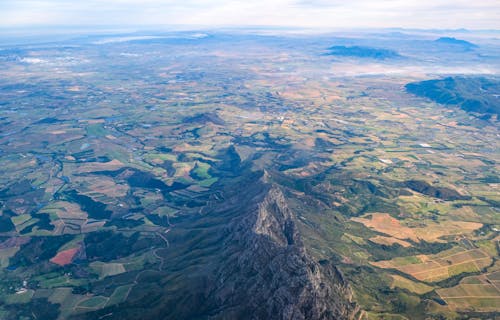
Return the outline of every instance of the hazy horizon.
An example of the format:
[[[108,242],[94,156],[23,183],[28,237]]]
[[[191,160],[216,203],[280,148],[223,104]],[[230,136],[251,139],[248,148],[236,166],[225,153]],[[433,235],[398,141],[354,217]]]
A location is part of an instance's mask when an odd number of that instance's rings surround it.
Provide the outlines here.
[[[0,29],[29,28],[81,28],[99,26],[110,28],[117,27],[143,28],[165,26],[184,28],[227,27],[285,27],[334,29],[357,28],[451,29],[494,30],[500,28],[500,2],[489,0],[475,2],[442,0],[443,1],[415,1],[391,0],[377,1],[357,0],[347,3],[337,0],[332,1],[316,0],[283,0],[269,1],[259,0],[251,2],[223,0],[202,1],[198,0],[188,0],[181,3],[174,1],[146,0],[112,0],[104,2],[95,0],[78,3],[66,0],[8,0],[0,3]]]

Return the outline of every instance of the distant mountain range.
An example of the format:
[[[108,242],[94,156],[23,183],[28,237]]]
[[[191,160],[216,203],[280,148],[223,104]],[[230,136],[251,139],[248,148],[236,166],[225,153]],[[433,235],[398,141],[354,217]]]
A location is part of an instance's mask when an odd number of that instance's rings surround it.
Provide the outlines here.
[[[329,48],[327,55],[340,56],[349,57],[368,58],[373,59],[382,60],[401,57],[398,52],[388,49],[370,47],[360,46],[333,46]]]
[[[408,92],[419,96],[428,98],[438,103],[448,105],[456,105],[465,111],[478,113],[483,115],[488,118],[495,114],[500,117],[500,97],[498,93],[500,92],[500,81],[496,79],[491,79],[480,77],[449,77],[442,79],[437,79],[418,82],[410,83],[405,86]]]
[[[442,37],[434,41],[435,43],[443,45],[458,47],[460,47],[466,50],[470,50],[478,47],[478,46],[470,42],[464,40],[458,39],[451,37]]]

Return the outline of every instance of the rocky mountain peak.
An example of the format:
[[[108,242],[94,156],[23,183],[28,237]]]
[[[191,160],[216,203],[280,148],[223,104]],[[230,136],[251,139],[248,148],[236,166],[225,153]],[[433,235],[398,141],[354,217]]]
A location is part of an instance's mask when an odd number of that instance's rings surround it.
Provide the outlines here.
[[[281,246],[293,245],[300,242],[299,236],[293,219],[292,213],[288,207],[283,194],[280,189],[273,185],[267,193],[262,202],[258,204],[257,219],[253,228],[254,232],[257,234],[269,236],[275,243]]]
[[[288,205],[285,196],[277,185],[260,185],[261,194],[253,198],[255,205],[245,206],[251,208],[240,220],[233,225],[234,231],[228,242],[234,244],[239,250],[230,256],[225,265],[218,273],[220,286],[216,291],[219,302],[227,306],[233,305],[220,314],[221,318],[228,319],[232,317],[250,319],[353,319],[359,312],[359,308],[352,300],[352,291],[337,268],[329,263],[319,264],[307,252],[302,242],[295,215]],[[244,307],[238,302],[245,301]],[[230,270],[238,271],[233,274]],[[226,288],[230,284],[231,289]]]

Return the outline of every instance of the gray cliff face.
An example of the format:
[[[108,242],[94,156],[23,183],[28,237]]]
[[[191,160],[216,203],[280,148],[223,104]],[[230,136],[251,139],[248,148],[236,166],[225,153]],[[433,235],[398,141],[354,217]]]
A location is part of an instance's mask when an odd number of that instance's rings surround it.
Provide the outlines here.
[[[281,191],[276,187],[272,187],[268,192],[265,198],[258,205],[257,218],[252,229],[256,234],[268,236],[272,240],[281,247],[285,247],[300,242],[300,239],[294,223],[292,213],[288,207]],[[250,217],[251,220],[254,217]]]
[[[223,306],[224,311],[215,315],[215,318],[226,319],[238,318],[255,319],[353,319],[360,310],[352,300],[352,292],[338,270],[332,264],[321,265],[312,259],[306,252],[296,225],[296,217],[287,205],[285,197],[278,187],[266,185],[262,194],[256,196],[255,203],[241,220],[233,224],[234,231],[226,243],[239,249],[229,256],[225,266],[219,269],[217,275],[218,286],[214,293],[218,304]]]

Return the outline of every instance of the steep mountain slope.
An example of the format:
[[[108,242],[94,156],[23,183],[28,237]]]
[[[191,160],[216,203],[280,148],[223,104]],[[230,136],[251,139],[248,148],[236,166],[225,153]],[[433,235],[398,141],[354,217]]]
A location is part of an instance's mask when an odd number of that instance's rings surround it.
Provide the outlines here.
[[[172,230],[170,247],[158,252],[165,264],[158,273],[143,274],[125,304],[101,310],[97,314],[86,314],[85,318],[107,315],[114,319],[131,319],[139,317],[145,319],[353,319],[360,310],[352,300],[351,289],[335,266],[328,263],[320,264],[307,253],[296,225],[296,216],[288,207],[286,199],[278,186],[266,182],[255,173],[239,182],[239,189],[234,185],[224,191],[224,201],[219,203],[207,214],[179,222]],[[241,185],[246,185],[245,192],[241,192]],[[197,307],[191,308],[194,303]]]
[[[428,98],[438,103],[448,105],[455,105],[466,111],[481,114],[488,118],[492,115],[500,115],[500,107],[498,91],[500,84],[499,79],[478,77],[448,77],[443,79],[437,79],[418,82],[410,83],[405,86],[407,91],[415,95]]]

